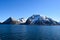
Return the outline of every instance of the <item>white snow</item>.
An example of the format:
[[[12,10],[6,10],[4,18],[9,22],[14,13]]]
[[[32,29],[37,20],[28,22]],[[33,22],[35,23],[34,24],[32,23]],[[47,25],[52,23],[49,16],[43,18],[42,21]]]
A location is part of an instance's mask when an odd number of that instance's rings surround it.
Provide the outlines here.
[[[23,18],[19,18],[20,23],[25,23],[27,21]]]

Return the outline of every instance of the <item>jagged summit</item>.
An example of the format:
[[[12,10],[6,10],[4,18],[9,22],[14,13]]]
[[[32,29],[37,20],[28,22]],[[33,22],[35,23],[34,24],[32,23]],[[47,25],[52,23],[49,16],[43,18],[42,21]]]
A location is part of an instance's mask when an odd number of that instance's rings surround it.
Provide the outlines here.
[[[23,18],[19,18],[19,19],[21,23],[25,23],[27,21]]]

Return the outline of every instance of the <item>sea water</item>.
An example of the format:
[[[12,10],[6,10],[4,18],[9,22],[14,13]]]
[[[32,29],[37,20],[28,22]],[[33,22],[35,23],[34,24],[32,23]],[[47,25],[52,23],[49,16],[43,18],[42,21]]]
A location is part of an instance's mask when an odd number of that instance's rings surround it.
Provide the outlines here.
[[[9,25],[3,24],[1,25],[0,23],[0,40],[60,40],[60,26],[46,26],[34,25]]]

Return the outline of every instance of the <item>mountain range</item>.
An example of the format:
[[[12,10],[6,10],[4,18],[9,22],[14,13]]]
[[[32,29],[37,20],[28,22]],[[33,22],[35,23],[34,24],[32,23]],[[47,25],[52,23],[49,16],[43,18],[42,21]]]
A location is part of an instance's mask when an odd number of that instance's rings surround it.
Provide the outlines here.
[[[6,20],[4,22],[0,22],[0,24],[13,24],[26,25],[60,25],[60,22],[58,22],[54,20],[51,18],[45,16],[37,15],[33,15],[29,17],[28,18],[27,20],[23,18],[19,18],[19,20],[13,19],[15,18],[10,17]]]

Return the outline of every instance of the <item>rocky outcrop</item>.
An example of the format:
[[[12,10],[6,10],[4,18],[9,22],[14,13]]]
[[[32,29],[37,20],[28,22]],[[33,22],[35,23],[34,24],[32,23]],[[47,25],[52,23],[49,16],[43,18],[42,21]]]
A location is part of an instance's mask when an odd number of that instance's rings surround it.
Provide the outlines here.
[[[19,18],[20,24],[23,25],[26,23],[26,19],[22,18]]]
[[[23,18],[19,18],[20,23],[25,23],[27,21]]]
[[[55,21],[52,19],[48,17],[44,16],[45,17],[38,15],[33,15],[27,19],[26,24],[32,24],[43,25],[57,25],[60,24],[56,21]]]

